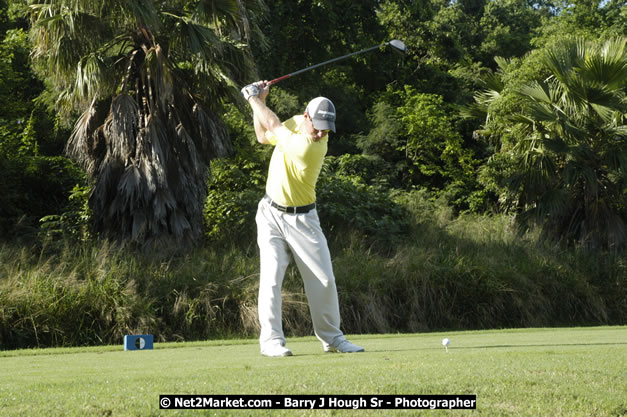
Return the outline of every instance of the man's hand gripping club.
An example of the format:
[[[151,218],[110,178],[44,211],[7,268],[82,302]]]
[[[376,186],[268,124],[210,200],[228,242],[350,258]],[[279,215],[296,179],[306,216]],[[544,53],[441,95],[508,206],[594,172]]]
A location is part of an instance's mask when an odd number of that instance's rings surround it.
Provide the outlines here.
[[[264,144],[271,144],[266,137],[266,130],[275,133],[282,125],[280,119],[265,105],[265,100],[269,93],[270,84],[266,81],[257,81],[242,88],[241,93],[250,105],[253,111],[254,126],[258,142]]]
[[[246,86],[242,88],[241,93],[247,102],[251,97],[256,97],[260,95],[260,93],[264,90],[266,86],[265,86],[263,81],[259,81],[254,83],[253,83]],[[268,90],[269,92],[269,87]]]

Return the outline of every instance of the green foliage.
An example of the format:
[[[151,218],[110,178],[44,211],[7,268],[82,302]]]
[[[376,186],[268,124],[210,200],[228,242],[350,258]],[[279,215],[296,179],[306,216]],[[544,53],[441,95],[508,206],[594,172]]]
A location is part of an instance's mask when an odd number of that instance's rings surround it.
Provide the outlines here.
[[[2,72],[7,75],[0,80],[0,103],[3,113],[0,119],[0,193],[0,235],[4,239],[16,237],[27,239],[32,239],[40,218],[46,215],[60,213],[67,203],[67,198],[73,186],[83,181],[83,174],[69,159],[59,156],[68,132],[58,127],[53,114],[34,98],[41,92],[42,86],[33,75],[28,62],[28,44],[26,34],[21,30],[9,30],[0,47],[0,64]]]
[[[382,177],[377,170],[384,165],[383,161],[359,156],[346,155],[336,158],[328,156],[317,186],[318,210],[323,228],[331,239],[351,231],[361,231],[367,239],[389,242],[403,234],[406,224],[404,211],[392,202],[387,192],[381,186]],[[207,228],[207,236],[214,245],[229,245],[245,242],[256,243],[256,233],[255,216],[258,202],[265,192],[266,163],[236,159],[215,161],[212,165],[212,175],[205,207],[204,215]],[[377,185],[367,185],[367,181]]]
[[[427,46],[429,53],[429,62],[439,66],[451,66],[455,63],[469,59],[469,53],[468,46],[477,41],[478,36],[475,20],[477,18],[466,13],[461,3],[452,4],[447,7],[441,7],[435,15],[432,20],[427,23],[431,40]]]
[[[373,156],[377,156],[393,164],[402,160],[401,156],[396,152],[402,144],[401,130],[402,128],[396,116],[396,110],[393,104],[384,100],[380,100],[374,104],[370,113],[369,118],[373,126],[370,130],[367,135],[360,135],[356,142],[358,147],[362,150],[365,155]]]
[[[346,178],[369,185],[376,185],[387,189],[392,182],[394,177],[393,167],[386,161],[377,155],[346,154],[336,157],[327,155],[323,169],[323,175],[336,175],[340,177]]]
[[[232,243],[248,241],[255,242],[256,238],[255,216],[257,204],[265,192],[265,173],[260,163],[241,159],[233,160],[217,160],[212,164],[209,190],[204,209],[204,217],[207,230],[206,235],[214,244]]]
[[[0,45],[0,89],[0,153],[7,157],[12,158],[19,154],[25,154],[20,149],[25,145],[23,139],[32,140],[33,130],[32,100],[38,95],[42,88],[41,84],[35,77],[30,68],[28,60],[29,49],[28,36],[22,29],[11,29],[4,33],[0,34],[2,41]],[[25,126],[31,131],[24,132]]]
[[[427,61],[438,59],[430,53],[431,42],[433,34],[429,27],[434,18],[434,14],[435,4],[427,1],[406,2],[396,1],[385,1],[380,4],[377,16],[381,24],[385,29],[390,39],[402,39],[408,47],[408,55],[407,60],[413,65],[419,64],[423,61],[422,56],[427,55]],[[442,59],[441,55],[437,58]],[[402,81],[407,82],[404,78]]]
[[[456,216],[443,198],[433,201],[425,190],[395,195],[387,204],[410,212],[411,223],[404,226],[409,238],[378,241],[386,250],[378,250],[358,232],[351,231],[335,235],[331,244],[344,328],[347,333],[410,332],[443,329],[611,324],[624,323],[627,304],[624,255],[602,251],[589,252],[535,244],[533,237],[520,239],[508,216]],[[0,246],[0,348],[118,344],[126,333],[151,333],[160,341],[202,340],[233,335],[255,336],[258,331],[256,305],[259,260],[253,243],[248,239],[220,247],[206,247],[178,256],[158,258],[104,245],[61,243],[35,250],[13,245]],[[287,334],[311,334],[311,325],[302,282],[294,266],[288,269],[284,289],[284,321]]]
[[[263,30],[272,42],[272,48],[265,50],[252,44],[261,78],[270,79],[340,56],[382,43],[387,40],[385,32],[379,23],[377,10],[381,2],[371,0],[358,2],[343,0],[313,2],[275,1],[269,2],[268,23]],[[275,100],[275,86],[268,100],[273,110],[283,119],[303,112],[307,102],[315,96],[329,97],[336,105],[338,117],[337,123],[338,131],[333,140],[329,142],[329,154],[334,155],[357,152],[350,136],[360,132],[367,123],[365,112],[374,98],[374,92],[384,89],[386,84],[401,75],[403,59],[387,48],[383,51],[365,54],[306,72],[278,84],[280,92]],[[283,90],[292,96],[288,101],[283,99]],[[285,111],[284,104],[289,104],[290,110]]]
[[[104,238],[133,244],[143,248],[167,250],[196,244],[202,234],[202,213],[206,191],[207,168],[212,159],[230,154],[231,144],[221,117],[224,102],[243,103],[238,86],[255,72],[248,44],[253,37],[264,42],[258,24],[266,8],[262,0],[240,2],[233,0],[214,4],[185,0],[165,2],[147,1],[136,2],[114,1],[104,7],[93,2],[61,0],[44,4],[28,2],[34,66],[50,87],[58,113],[67,122],[75,125],[65,148],[85,171],[91,187],[89,202],[95,231]]]
[[[461,136],[454,128],[452,120],[447,114],[441,97],[419,93],[407,86],[404,92],[398,94],[403,104],[396,111],[402,126],[402,134],[406,141],[397,150],[405,154],[409,163],[408,172],[413,184],[421,184],[427,181],[437,188],[441,188],[446,179],[469,177],[473,175],[472,155],[463,149]]]
[[[0,35],[0,115],[0,203],[0,235],[3,240],[15,238],[29,240],[35,237],[39,219],[45,215],[61,213],[71,189],[76,184],[82,182],[82,172],[68,160],[60,156],[68,132],[57,127],[55,114],[47,110],[37,98],[44,86],[32,72],[29,59],[30,45],[23,23],[17,12],[18,2],[3,2],[0,6],[0,14],[4,31]]]
[[[350,231],[361,231],[371,240],[389,241],[402,234],[406,225],[404,219],[405,213],[391,201],[386,189],[393,176],[392,167],[379,157],[346,154],[338,157],[327,156],[317,185],[318,210],[323,228],[332,239]],[[204,211],[205,224],[207,228],[206,235],[214,245],[229,245],[239,242],[256,242],[255,216],[258,202],[265,193],[267,166],[273,147],[250,143],[254,135],[252,128],[235,109],[231,109],[226,119],[233,135],[241,139],[236,143],[238,157],[217,160],[212,163],[210,184]]]
[[[603,41],[613,37],[625,36],[625,22],[627,18],[627,13],[623,1],[619,0],[602,1],[598,0],[566,0],[556,3],[559,12],[554,16],[547,16],[538,30],[538,36],[531,42],[534,46],[540,48],[548,43],[554,42],[562,38],[565,34],[585,38],[589,40],[599,40]]]
[[[338,276],[350,277],[341,289],[348,302],[343,297],[343,314],[375,327],[377,332],[390,327],[402,327],[408,331],[424,331],[435,326],[460,328],[533,326],[539,323],[567,323],[576,315],[585,322],[624,316],[619,306],[625,303],[623,262],[620,255],[602,252],[586,253],[576,250],[565,252],[558,247],[534,246],[532,235],[528,240],[518,235],[510,217],[502,216],[485,217],[476,215],[457,217],[443,199],[432,201],[424,191],[398,195],[396,201],[412,212],[414,244],[404,245],[391,257],[385,258],[372,254],[359,260],[361,248],[357,247],[346,251],[342,258],[336,257],[336,268],[344,272]],[[611,302],[613,313],[598,307],[604,302]],[[397,317],[398,311],[407,312],[407,316]],[[614,291],[622,294],[615,298]],[[391,310],[383,306],[396,306]]]
[[[234,139],[235,154],[232,158],[215,159],[211,165],[207,197],[204,203],[203,217],[205,228],[205,237],[215,246],[236,244],[240,242],[256,242],[256,235],[255,216],[257,204],[265,192],[265,178],[267,174],[267,163],[270,155],[271,147],[264,147],[253,141],[255,137],[252,123],[239,112],[234,106],[230,106],[225,118],[230,134]]]
[[[250,276],[256,262],[233,254],[204,252],[193,259],[182,257],[163,263],[159,260],[137,257],[123,248],[114,248],[104,245],[98,247],[72,244],[64,247],[45,247],[40,254],[2,246],[0,251],[0,345],[3,349],[20,347],[65,346],[119,343],[126,333],[153,333],[160,340],[184,340],[203,339],[218,335],[225,336],[235,329],[240,330],[237,301],[242,293],[253,294],[251,280],[241,278]]]
[[[307,105],[300,103],[297,96],[277,86],[272,88],[272,93],[268,98],[268,104],[282,121],[290,118],[294,115],[303,113]]]
[[[483,36],[483,40],[479,49],[481,62],[491,65],[493,57],[498,56],[507,58],[514,57],[521,57],[530,50],[531,40],[536,30],[541,27],[541,12],[526,1],[516,0],[498,0],[487,2],[479,23]]]
[[[509,89],[519,98],[515,113],[491,114],[502,119],[487,123],[493,125],[509,126],[508,133],[501,138],[501,153],[507,153],[488,165],[494,185],[501,187],[500,198],[510,207],[516,206],[520,212],[518,218],[522,227],[527,228],[534,224],[542,225],[545,238],[595,247],[619,248],[625,244],[625,223],[627,202],[624,194],[626,178],[625,122],[624,117],[626,105],[624,88],[627,82],[627,50],[625,38],[617,38],[601,43],[571,38],[548,45],[537,57],[537,61],[551,77],[523,84],[511,77]],[[500,94],[491,94],[491,98],[483,102],[492,108],[491,100],[498,101]],[[511,163],[510,168],[498,170],[501,161]],[[493,136],[500,129],[492,129]]]
[[[3,246],[2,251],[1,296],[3,306],[1,311],[0,338],[3,348],[82,345],[108,343],[119,340],[135,326],[151,326],[155,322],[150,300],[138,295],[131,280],[121,277],[128,272],[139,275],[141,270],[134,270],[134,263],[121,263],[123,256],[114,256],[106,247],[99,252],[86,253],[78,249],[67,249],[57,258],[54,254],[36,268],[27,267],[39,264],[37,259],[26,251],[16,252]],[[14,274],[11,279],[7,278],[8,273]]]
[[[0,170],[3,174],[0,178],[0,235],[5,239],[16,237],[27,239],[33,239],[33,232],[38,226],[39,219],[47,215],[61,212],[67,204],[67,197],[74,186],[83,181],[82,172],[66,158],[62,157],[34,156],[26,156],[10,159],[0,155]]]
[[[353,174],[348,176],[327,171],[319,180],[317,193],[319,206],[318,210],[323,228],[333,238],[344,236],[353,231],[360,231],[368,241],[374,241],[387,246],[398,239],[407,231],[406,214],[402,208],[392,201],[389,192],[384,188],[374,185],[367,185],[362,177]],[[343,166],[347,161],[339,161],[339,171],[347,171]]]
[[[30,71],[28,59],[29,50],[28,35],[21,29],[12,29],[2,34],[2,41],[0,45],[0,72],[2,76],[0,80],[0,114],[0,133],[16,132],[11,127],[15,128],[18,120],[24,121],[29,110],[30,105],[29,101],[37,94],[41,86]]]
[[[40,220],[40,228],[44,240],[68,242],[75,244],[88,241],[92,239],[91,229],[92,213],[88,205],[88,199],[90,191],[88,187],[76,185],[69,196],[69,203],[61,214],[44,216]]]
[[[373,119],[376,124],[367,136],[360,137],[357,144],[367,154],[377,154],[392,166],[397,175],[393,186],[404,189],[415,187],[425,187],[434,191],[448,191],[458,208],[467,208],[469,203],[466,199],[475,188],[475,168],[479,162],[474,159],[472,151],[464,146],[463,139],[455,127],[456,124],[441,96],[420,93],[410,86],[406,86],[403,91],[390,90],[377,105],[373,107]]]
[[[261,1],[191,2],[113,2],[107,6],[82,0],[50,2],[31,6],[33,50],[19,10],[24,1],[0,1],[0,230],[3,239],[42,237],[45,247],[39,252],[2,247],[0,257],[0,345],[9,347],[117,343],[124,333],[152,331],[162,340],[204,339],[226,334],[256,335],[256,272],[254,215],[263,191],[270,148],[256,146],[250,121],[237,112],[240,85],[258,78],[271,78],[391,39],[402,39],[410,49],[403,59],[381,50],[309,72],[275,86],[268,102],[283,119],[303,111],[305,103],[315,95],[328,95],[338,106],[338,129],[318,185],[319,214],[333,250],[344,324],[349,331],[372,332],[567,324],[625,323],[625,255],[619,249],[625,218],[624,81],[620,75],[624,59],[612,60],[596,46],[583,58],[554,40],[576,32],[588,39],[624,38],[624,2],[576,0],[553,4],[513,0],[411,1],[274,1],[266,8]],[[210,247],[164,261],[138,257],[132,253],[90,246],[87,224],[95,217],[84,203],[93,187],[86,187],[82,172],[59,155],[70,133],[59,128],[60,110],[72,120],[72,110],[86,111],[69,143],[89,175],[103,168],[105,196],[95,193],[102,214],[115,207],[147,207],[175,222],[154,221],[155,229],[187,228],[193,237],[203,235]],[[304,334],[311,331],[304,293],[295,267],[288,270],[285,318],[287,333]],[[545,233],[587,245],[589,252],[537,244],[535,224],[546,226]],[[458,120],[454,105],[466,104],[490,68],[499,72],[485,79],[489,94],[480,93],[470,119]],[[510,216],[456,216],[462,210],[478,212],[487,208],[518,215],[532,235],[517,236]],[[99,224],[121,228],[142,237],[142,213],[130,222],[113,215]],[[229,143],[198,138],[231,138],[233,156],[212,161],[209,186],[205,184],[208,159],[231,150]],[[29,55],[50,87],[47,92],[30,70]],[[140,182],[158,189],[156,200],[143,199]],[[115,175],[125,175],[122,183],[108,182]],[[473,134],[472,122],[485,125]],[[197,105],[208,110],[198,119]],[[148,147],[134,147],[140,137]]]
[[[492,68],[494,64],[492,58],[496,55],[511,57],[523,55],[531,49],[530,42],[535,30],[541,25],[541,17],[547,15],[547,9],[516,0],[499,0],[494,1],[440,2],[410,2],[390,1],[382,3],[379,15],[382,23],[392,37],[397,37],[405,40],[410,50],[408,59],[412,61],[417,68],[409,73],[420,78],[426,71],[429,75],[425,83],[420,85],[422,90],[442,95],[454,102],[455,97],[449,93],[459,93],[454,80],[449,80],[450,86],[429,85],[428,80],[434,81],[433,72],[448,71],[459,65],[468,67],[476,63]],[[402,83],[418,85],[409,78],[404,78]]]
[[[269,79],[339,56],[382,42],[384,37],[382,29],[377,20],[377,7],[380,2],[372,0],[357,2],[345,0],[306,2],[280,1],[269,2],[268,23],[263,32],[272,40],[272,48],[261,54],[257,58],[262,77]],[[282,85],[297,93],[301,100],[307,100],[312,93],[308,86],[315,86],[326,94],[315,94],[328,96],[332,98],[325,79],[333,81],[332,77],[320,76],[328,71],[338,70],[340,78],[349,77],[351,84],[355,80],[360,84],[382,82],[380,75],[369,70],[370,66],[378,67],[377,62],[364,55],[355,60],[348,60],[335,65],[299,75],[297,81],[285,80]],[[342,101],[338,94],[338,105]]]

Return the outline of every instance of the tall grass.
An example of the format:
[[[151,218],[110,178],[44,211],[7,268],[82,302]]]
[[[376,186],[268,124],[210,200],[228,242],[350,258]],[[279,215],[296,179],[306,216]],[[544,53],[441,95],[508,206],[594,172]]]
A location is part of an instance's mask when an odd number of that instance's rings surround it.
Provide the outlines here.
[[[623,256],[540,245],[532,235],[522,238],[516,235],[509,218],[502,216],[453,216],[444,203],[430,201],[417,195],[402,203],[414,214],[412,230],[395,245],[385,247],[354,232],[329,237],[338,287],[344,330],[349,333],[412,332],[430,330],[572,325],[625,324],[627,316],[627,266]],[[253,242],[219,248],[205,246],[185,255],[162,258],[137,254],[104,244],[60,245],[34,249],[6,244],[0,247],[0,349],[43,346],[68,346],[119,343],[126,333],[152,333],[161,341],[194,340],[239,336],[254,337],[257,333],[258,255]],[[284,285],[284,327],[289,335],[313,334],[301,278],[293,265],[288,270]]]

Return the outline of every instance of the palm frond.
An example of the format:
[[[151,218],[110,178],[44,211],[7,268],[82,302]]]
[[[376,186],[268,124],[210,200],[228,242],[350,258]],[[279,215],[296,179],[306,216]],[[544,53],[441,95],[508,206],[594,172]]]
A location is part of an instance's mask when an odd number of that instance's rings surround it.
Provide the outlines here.
[[[613,116],[615,111],[614,108],[607,106],[595,103],[596,102],[591,102],[590,104],[593,109],[599,116],[602,119],[606,121],[611,120]]]
[[[570,82],[573,75],[572,69],[580,57],[581,43],[584,41],[567,38],[556,45],[555,47],[547,49],[541,57],[541,61],[544,66],[549,69],[552,75],[562,83],[568,85]]]
[[[149,98],[154,109],[158,104],[161,110],[165,110],[168,103],[172,101],[175,78],[170,68],[171,66],[160,45],[158,44],[146,51],[145,62],[145,66],[147,74],[147,80],[150,87]]]
[[[221,48],[219,38],[209,27],[198,22],[187,16],[178,15],[171,12],[163,11],[162,15],[167,19],[173,20],[175,31],[173,39],[175,45],[184,50],[188,50],[190,55],[198,54],[204,56],[209,56],[213,47]]]
[[[527,96],[537,101],[550,104],[554,103],[553,96],[554,96],[551,92],[548,84],[544,82],[534,82],[534,83],[526,85],[521,86],[517,91],[519,94]]]
[[[72,158],[79,162],[88,175],[92,176],[96,175],[101,161],[96,156],[101,154],[104,144],[98,134],[98,130],[102,125],[106,116],[105,106],[101,103],[94,99],[79,118],[75,125],[72,133],[66,145],[66,152]]]
[[[238,15],[240,10],[237,0],[199,0],[197,3],[193,16],[200,18],[204,21],[209,22],[218,19],[231,18]]]
[[[501,93],[504,88],[504,84],[502,78],[502,74],[489,72],[489,73],[485,75],[481,78],[481,82],[484,86],[486,90],[491,91],[495,93]]]
[[[177,146],[177,151],[180,156],[181,160],[187,162],[181,164],[182,169],[184,170],[186,174],[196,177],[204,175],[205,166],[199,158],[199,153],[193,140],[183,125],[180,122],[176,127],[176,136],[179,140],[179,146]]]
[[[101,97],[106,84],[106,80],[110,72],[110,68],[108,64],[102,56],[95,54],[88,54],[79,60],[77,68],[77,73],[75,77],[75,82],[74,93],[78,100],[86,100]]]
[[[512,130],[517,140],[511,150],[518,163],[516,171],[509,180],[510,189],[521,206],[519,221],[525,228],[530,222],[542,225],[543,235],[589,246],[621,247],[626,244],[624,214],[627,154],[625,116],[626,51],[624,38],[611,40],[604,44],[588,42],[581,39],[565,39],[546,49],[542,57],[542,64],[552,73],[548,79],[527,84],[517,89],[517,94],[525,99],[522,110],[508,118],[517,125]]]
[[[209,114],[207,110],[206,110],[198,104],[195,104],[193,110],[193,114],[198,124],[198,129],[201,138],[204,138],[206,144],[208,142],[210,149],[206,149],[215,157],[224,157],[232,153],[232,148],[228,139],[228,133],[225,127],[216,121],[216,117]],[[212,138],[212,141],[206,141],[207,138]]]
[[[270,45],[263,28],[266,22],[265,18],[268,14],[269,10],[267,4],[262,0],[237,0],[240,8],[240,16],[245,26],[244,28],[245,40],[247,44],[255,41],[262,51],[268,50]]]
[[[116,97],[112,100],[110,112],[104,126],[109,145],[109,149],[113,157],[127,163],[135,155],[136,147],[136,139],[139,127],[139,107],[134,99],[130,95],[123,94]]]
[[[600,49],[598,53],[586,55],[579,72],[586,81],[593,83],[601,83],[607,90],[612,91],[618,89],[623,89],[627,83],[627,38],[614,38],[607,41]]]
[[[159,13],[154,1],[136,0],[111,0],[109,7],[114,14],[119,14],[122,18],[122,22],[136,29],[141,28],[145,28],[147,33],[158,33],[161,27],[161,23],[159,17]]]
[[[254,11],[266,7],[262,0],[201,0],[190,3],[181,1],[113,0],[102,2],[83,0],[59,0],[29,7],[32,24],[33,62],[59,92],[58,102],[70,114],[76,111],[81,114],[67,143],[67,152],[83,166],[93,183],[89,201],[98,234],[115,240],[136,242],[141,245],[157,242],[195,240],[201,235],[203,202],[206,195],[206,178],[209,161],[213,158],[230,154],[232,150],[227,131],[217,112],[226,100],[241,100],[237,86],[252,78],[255,70],[249,47],[244,41],[260,35],[258,24],[260,18]]]
[[[488,111],[487,106],[482,104],[475,98],[476,102],[460,107],[459,110],[460,115],[464,118],[471,119],[487,120],[488,116]]]

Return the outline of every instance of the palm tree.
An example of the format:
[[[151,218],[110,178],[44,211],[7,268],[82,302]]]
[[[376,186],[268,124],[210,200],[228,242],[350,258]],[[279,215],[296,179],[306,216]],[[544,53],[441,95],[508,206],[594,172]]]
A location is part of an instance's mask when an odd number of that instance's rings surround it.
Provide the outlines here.
[[[544,236],[570,242],[577,242],[587,247],[621,248],[626,244],[627,198],[627,127],[626,123],[627,101],[625,91],[627,84],[627,37],[610,39],[603,43],[574,39],[563,40],[542,51],[540,63],[551,76],[515,89],[515,93],[525,100],[521,110],[508,118],[514,142],[510,147],[505,146],[502,151],[511,153],[514,163],[513,174],[507,180],[509,192],[515,194],[520,211],[518,219],[525,230],[535,223],[541,226]],[[498,99],[500,91],[485,92],[476,97],[477,105],[472,110],[487,109],[493,97]]]
[[[110,0],[101,2],[88,0],[44,0],[39,4],[30,4],[34,64],[58,94],[58,110],[68,118],[79,116],[67,145],[67,152],[81,164],[93,183],[89,201],[96,231],[105,238],[147,246],[194,243],[201,235],[208,163],[213,158],[226,155],[232,150],[227,132],[219,116],[222,102],[238,100],[239,84],[254,77],[254,65],[248,44],[252,37],[264,42],[255,17],[263,15],[265,4],[260,0]]]

